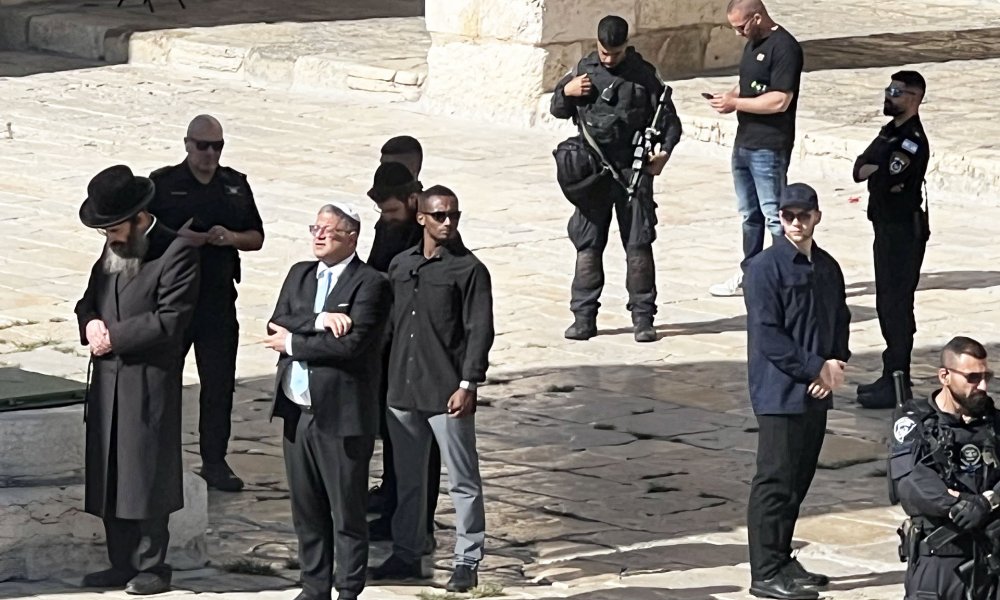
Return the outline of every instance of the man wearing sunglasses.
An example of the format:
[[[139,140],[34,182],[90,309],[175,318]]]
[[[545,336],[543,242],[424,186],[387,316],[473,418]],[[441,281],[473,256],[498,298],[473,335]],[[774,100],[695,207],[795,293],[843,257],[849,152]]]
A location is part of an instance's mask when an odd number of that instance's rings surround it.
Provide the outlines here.
[[[909,562],[904,583],[907,598],[937,598],[945,600],[983,599],[995,597],[990,593],[998,583],[1000,547],[1000,472],[997,455],[1000,415],[986,389],[994,374],[988,367],[987,351],[979,342],[967,337],[955,337],[942,349],[937,376],[942,387],[927,398],[913,398],[896,411],[890,442],[889,475],[893,502],[898,501],[909,517],[901,530],[906,532],[899,554]]]
[[[806,184],[790,184],[781,194],[779,212],[785,235],[748,262],[744,298],[747,311],[748,380],[751,404],[758,423],[757,469],[752,481],[748,505],[748,533],[752,596],[793,600],[812,600],[820,597],[815,588],[827,585],[829,577],[807,571],[793,555],[791,545],[799,508],[812,482],[825,433],[828,411],[832,406],[832,392],[843,384],[845,364],[851,354],[848,348],[850,318],[843,275],[837,262],[813,242],[813,234],[821,219],[816,192]]]
[[[423,228],[417,220],[418,202],[422,187],[416,176],[420,169],[420,162],[413,161],[420,144],[413,138],[403,136],[389,140],[383,147],[383,159],[374,176],[373,187],[367,192],[381,215],[375,227],[375,235],[367,263],[380,272],[387,273],[392,259],[402,252],[419,244],[423,237]],[[381,483],[370,490],[369,512],[379,513],[379,517],[371,521],[369,530],[371,541],[391,540],[391,524],[396,505],[396,475],[393,462],[393,448],[387,420],[383,418],[380,427],[383,466]],[[427,550],[432,551],[435,546],[433,529],[441,476],[440,453],[436,443],[432,441],[428,471],[427,526],[428,537]],[[380,413],[385,414],[388,382],[389,344],[386,344],[384,355],[385,366],[380,397],[382,409]],[[407,163],[386,161],[387,156],[409,159]],[[396,153],[391,155],[386,154],[387,149]]]
[[[187,351],[193,344],[200,382],[199,447],[202,463],[200,474],[210,487],[225,491],[240,491],[244,484],[225,461],[231,428],[231,419],[239,329],[235,305],[237,293],[235,284],[241,280],[239,251],[257,251],[262,247],[264,236],[262,222],[245,174],[218,164],[224,144],[222,125],[214,117],[199,114],[189,124],[184,142],[187,155],[182,163],[154,171],[150,176],[156,186],[156,195],[149,210],[168,227],[200,248],[202,279],[198,304],[185,340]]]
[[[898,370],[906,375],[906,393],[910,395],[910,360],[916,328],[914,313],[915,295],[930,229],[922,191],[930,154],[929,145],[918,113],[926,88],[925,79],[916,71],[901,71],[893,74],[884,96],[883,113],[893,119],[883,127],[876,138],[856,160],[853,173],[856,182],[866,181],[869,192],[868,216],[875,230],[873,247],[877,313],[886,348],[882,355],[882,374],[874,383],[858,385],[858,403],[867,408],[892,408],[895,402],[891,373]]]
[[[714,296],[741,296],[745,263],[763,249],[767,231],[775,241],[782,238],[782,225],[778,217],[778,197],[786,183],[788,166],[795,138],[796,115],[803,61],[803,52],[796,38],[772,19],[761,0],[731,0],[727,8],[727,18],[735,33],[747,40],[740,63],[738,84],[728,92],[710,95],[707,102],[720,114],[736,113],[738,124],[731,160],[731,166],[739,212],[741,216],[743,261],[740,270],[724,282],[710,286],[709,293]]]
[[[421,195],[417,217],[425,232],[420,244],[394,258],[388,272],[393,289],[392,330],[387,421],[393,443],[398,503],[392,522],[393,554],[373,572],[373,580],[422,578],[421,561],[426,541],[427,467],[432,438],[437,440],[448,473],[450,494],[455,510],[456,541],[453,573],[446,590],[464,593],[478,584],[478,566],[483,557],[485,540],[485,509],[476,443],[475,417],[478,385],[485,380],[494,333],[490,271],[464,245],[458,231],[461,214],[456,194],[444,186],[433,186]]]

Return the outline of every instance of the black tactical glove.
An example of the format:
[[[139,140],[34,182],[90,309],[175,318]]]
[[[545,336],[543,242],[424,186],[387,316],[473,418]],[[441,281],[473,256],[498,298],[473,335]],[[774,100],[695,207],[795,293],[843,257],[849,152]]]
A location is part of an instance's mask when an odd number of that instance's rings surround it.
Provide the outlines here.
[[[982,527],[988,520],[992,512],[992,508],[988,500],[982,494],[966,494],[964,493],[960,495],[959,501],[954,504],[949,512],[949,516],[954,523],[964,530],[968,531]]]

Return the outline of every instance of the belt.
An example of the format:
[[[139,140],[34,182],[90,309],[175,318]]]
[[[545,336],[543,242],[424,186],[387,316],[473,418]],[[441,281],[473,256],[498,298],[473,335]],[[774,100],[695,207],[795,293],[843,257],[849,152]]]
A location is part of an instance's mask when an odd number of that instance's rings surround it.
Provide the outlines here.
[[[297,404],[297,406],[300,410],[303,413],[311,415],[314,414],[314,408],[311,406],[304,405],[300,404]]]

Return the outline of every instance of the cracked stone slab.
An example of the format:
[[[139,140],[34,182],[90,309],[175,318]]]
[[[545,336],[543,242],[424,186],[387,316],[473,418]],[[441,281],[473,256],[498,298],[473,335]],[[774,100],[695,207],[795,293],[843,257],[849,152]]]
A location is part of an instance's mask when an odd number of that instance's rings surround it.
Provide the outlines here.
[[[876,460],[884,460],[888,454],[885,444],[844,436],[827,434],[824,440],[818,463],[819,469],[837,469],[861,463],[866,463]]]
[[[721,426],[705,421],[694,420],[673,415],[673,411],[668,410],[663,412],[656,412],[648,414],[627,416],[614,418],[601,422],[600,426],[631,434],[641,438],[667,439],[686,434],[700,433],[718,430]]]

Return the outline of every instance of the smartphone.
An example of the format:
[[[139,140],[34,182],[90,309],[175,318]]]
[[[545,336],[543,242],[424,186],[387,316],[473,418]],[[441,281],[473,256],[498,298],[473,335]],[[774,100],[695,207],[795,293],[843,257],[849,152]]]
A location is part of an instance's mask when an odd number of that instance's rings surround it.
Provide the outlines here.
[[[701,95],[706,99],[712,99],[715,97],[714,94],[705,92],[702,92]]]

